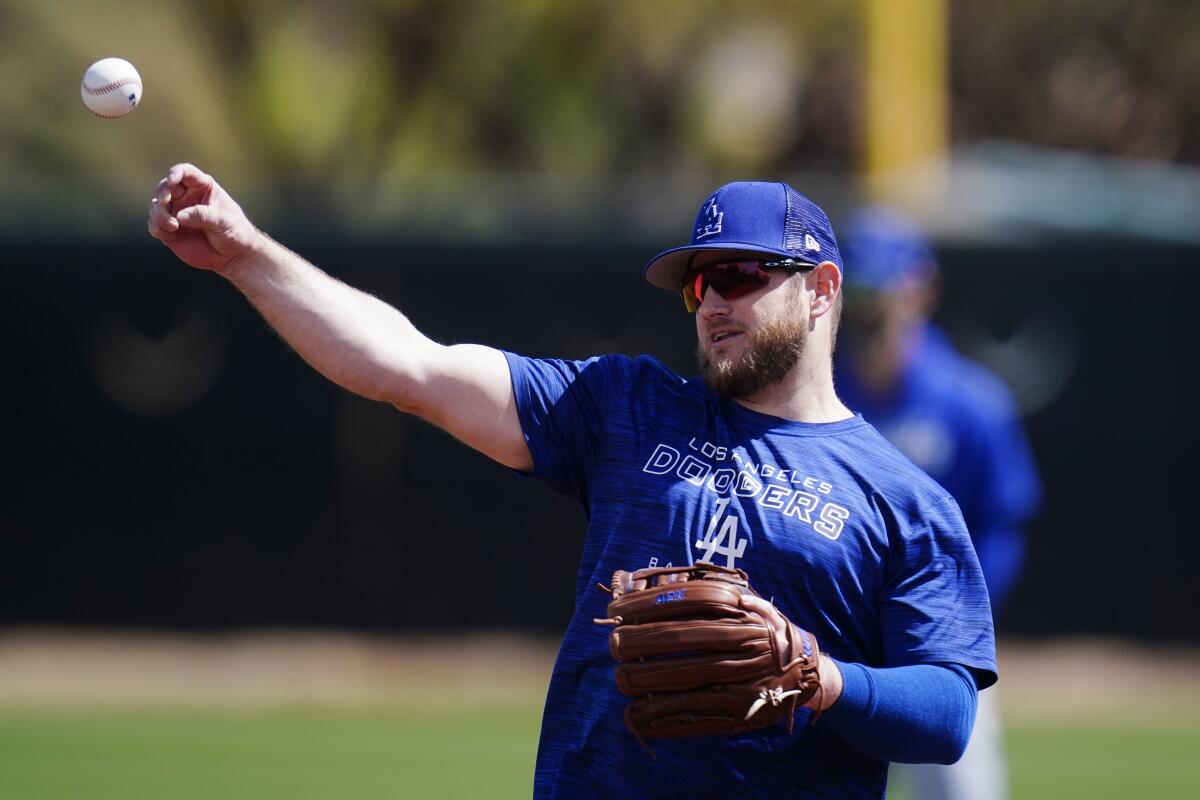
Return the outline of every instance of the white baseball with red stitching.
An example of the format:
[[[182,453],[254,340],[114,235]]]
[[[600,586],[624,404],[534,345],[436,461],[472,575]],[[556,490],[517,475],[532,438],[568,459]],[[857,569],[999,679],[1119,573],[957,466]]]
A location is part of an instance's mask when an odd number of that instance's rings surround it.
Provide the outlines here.
[[[81,83],[81,96],[84,104],[91,112],[101,117],[112,118],[123,116],[134,109],[142,99],[143,90],[140,75],[131,63],[121,58],[110,57],[99,60],[88,68]]]

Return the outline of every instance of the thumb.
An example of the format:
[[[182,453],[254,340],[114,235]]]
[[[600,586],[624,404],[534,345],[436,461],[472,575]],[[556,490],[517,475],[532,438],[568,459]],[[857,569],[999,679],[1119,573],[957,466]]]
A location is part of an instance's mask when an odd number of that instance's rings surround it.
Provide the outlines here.
[[[741,598],[742,606],[763,616],[780,617],[786,618],[786,616],[769,601],[753,594],[743,594]]]
[[[176,218],[181,226],[205,230],[214,230],[224,227],[224,223],[218,211],[211,206],[199,205],[183,209],[176,213]]]

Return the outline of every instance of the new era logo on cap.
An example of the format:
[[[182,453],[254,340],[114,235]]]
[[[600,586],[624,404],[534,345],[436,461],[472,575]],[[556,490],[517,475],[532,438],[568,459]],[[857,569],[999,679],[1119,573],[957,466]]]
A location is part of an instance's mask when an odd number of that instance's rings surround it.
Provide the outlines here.
[[[787,184],[778,182],[736,182],[722,186],[703,203],[698,212],[689,244],[663,251],[646,265],[644,274],[648,281],[661,288],[677,290],[697,251],[723,250],[738,254],[751,253],[815,263],[828,260],[842,267],[837,244],[825,212]]]

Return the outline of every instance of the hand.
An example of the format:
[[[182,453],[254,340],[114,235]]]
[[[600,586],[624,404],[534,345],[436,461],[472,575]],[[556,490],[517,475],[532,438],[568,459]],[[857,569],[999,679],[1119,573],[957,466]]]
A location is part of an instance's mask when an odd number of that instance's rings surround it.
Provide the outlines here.
[[[191,164],[183,163],[171,167],[166,176],[157,186],[148,210],[148,229],[151,235],[161,241],[185,263],[196,268],[224,272],[236,263],[252,254],[263,238],[238,205],[212,177]]]
[[[609,651],[619,663],[614,673],[617,690],[633,699],[625,709],[625,725],[639,738],[666,738],[741,733],[780,723],[791,733],[798,704],[811,708],[810,724],[838,698],[821,684],[823,661],[816,636],[790,622],[781,611],[751,588],[746,571],[702,563],[688,566],[615,572],[606,592],[612,597],[606,608],[608,617],[595,622],[613,627],[609,635]]]
[[[843,679],[840,669],[831,657],[820,652],[818,666],[820,690],[805,702],[804,706],[818,713],[825,711],[837,702],[843,691]],[[764,616],[773,616],[788,624],[794,629],[795,625],[788,620],[772,603],[757,596],[747,595],[741,599],[744,606]]]

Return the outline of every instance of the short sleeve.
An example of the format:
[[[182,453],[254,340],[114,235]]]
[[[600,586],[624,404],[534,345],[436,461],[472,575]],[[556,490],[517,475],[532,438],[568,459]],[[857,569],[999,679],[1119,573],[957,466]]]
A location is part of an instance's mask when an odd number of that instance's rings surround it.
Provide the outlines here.
[[[533,476],[559,491],[580,499],[586,497],[589,480],[608,413],[614,401],[628,384],[629,358],[622,356],[602,356],[580,361],[570,360],[529,358],[506,352],[521,426],[534,463]]]
[[[958,663],[975,670],[981,690],[996,681],[995,646],[991,608],[981,569],[957,504],[947,496],[939,502],[925,508],[912,519],[897,518],[890,545],[890,561],[881,599],[881,623],[886,666],[897,666],[924,663]]]

